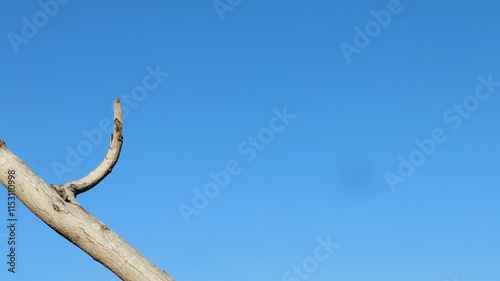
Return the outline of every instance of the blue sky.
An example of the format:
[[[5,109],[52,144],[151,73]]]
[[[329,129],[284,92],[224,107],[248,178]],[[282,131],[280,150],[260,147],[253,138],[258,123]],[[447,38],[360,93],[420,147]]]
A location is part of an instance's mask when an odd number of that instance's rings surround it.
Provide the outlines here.
[[[218,1],[46,1],[2,2],[0,12],[0,90],[1,96],[0,139],[47,183],[62,183],[82,177],[98,165],[107,151],[109,133],[99,125],[112,117],[113,99],[127,100],[122,154],[116,168],[99,186],[77,198],[83,206],[161,268],[179,280],[297,280],[500,281],[500,222],[498,218],[500,155],[500,94],[498,1],[271,1],[222,0]],[[19,203],[17,211],[17,274],[8,273],[5,261],[1,262],[0,280],[69,280],[88,280],[111,281],[119,278],[60,236]],[[6,228],[0,231],[2,260],[7,260]],[[7,191],[2,189],[3,204],[2,225],[7,223]],[[219,184],[209,174],[219,174]]]

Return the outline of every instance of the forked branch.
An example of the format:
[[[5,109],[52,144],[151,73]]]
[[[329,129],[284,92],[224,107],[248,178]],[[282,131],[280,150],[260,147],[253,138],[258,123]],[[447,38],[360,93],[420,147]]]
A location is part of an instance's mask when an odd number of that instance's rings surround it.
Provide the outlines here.
[[[155,281],[159,280],[166,281],[175,281],[172,277],[148,260],[113,231],[90,214],[76,202],[75,195],[87,191],[96,185],[111,172],[118,159],[122,143],[122,121],[120,101],[116,100],[114,104],[115,117],[114,121],[115,125],[110,148],[104,160],[97,168],[84,178],[52,188],[32,171],[22,160],[6,147],[4,141],[0,139],[0,182],[30,210],[55,231],[88,254],[94,259],[112,271],[124,281]]]
[[[65,201],[77,204],[76,196],[89,190],[95,186],[105,178],[112,170],[119,158],[123,141],[122,128],[123,124],[120,100],[116,99],[114,102],[114,130],[111,136],[110,147],[105,158],[98,167],[83,178],[60,185],[56,185],[55,187],[58,192]]]

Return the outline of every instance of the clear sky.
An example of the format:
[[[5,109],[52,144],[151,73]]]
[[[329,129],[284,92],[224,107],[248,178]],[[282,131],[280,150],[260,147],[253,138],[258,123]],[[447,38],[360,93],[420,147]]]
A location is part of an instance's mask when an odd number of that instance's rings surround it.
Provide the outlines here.
[[[47,183],[62,183],[83,177],[101,162],[110,144],[107,123],[112,117],[112,100],[122,98],[124,109],[124,143],[120,160],[111,174],[96,188],[78,197],[81,204],[148,258],[178,280],[362,281],[367,280],[402,281],[500,281],[500,177],[500,75],[499,52],[500,2],[493,0],[463,1],[378,0],[366,1],[257,1],[240,0],[196,1],[4,1],[0,6],[0,139]],[[0,280],[119,280],[115,275],[45,225],[20,203],[17,207],[16,275],[7,271],[7,191],[0,189]]]

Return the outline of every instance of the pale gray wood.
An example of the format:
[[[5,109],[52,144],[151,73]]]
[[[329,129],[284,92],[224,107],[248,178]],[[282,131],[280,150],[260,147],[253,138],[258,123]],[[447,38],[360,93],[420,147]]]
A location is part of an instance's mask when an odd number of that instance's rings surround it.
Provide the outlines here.
[[[76,200],[76,195],[89,190],[96,185],[109,174],[119,158],[122,142],[122,119],[120,102],[118,98],[115,102],[115,127],[111,142],[110,148],[103,162],[93,171],[82,179],[61,185],[54,188],[41,179],[18,157],[6,147],[4,141],[0,139],[0,181],[6,188],[9,186],[8,171],[11,170],[15,171],[15,195],[31,211],[59,234],[80,248],[123,280],[130,281],[149,281],[158,280],[175,281],[172,277],[149,261],[113,231],[86,211]]]

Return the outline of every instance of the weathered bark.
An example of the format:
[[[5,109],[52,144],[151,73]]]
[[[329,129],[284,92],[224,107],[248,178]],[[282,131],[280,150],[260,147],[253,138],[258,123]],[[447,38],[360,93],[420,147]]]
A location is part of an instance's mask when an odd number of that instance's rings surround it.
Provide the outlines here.
[[[118,98],[115,102],[115,126],[109,151],[101,165],[84,178],[63,185],[53,186],[46,183],[35,174],[25,163],[6,147],[4,141],[0,139],[0,181],[6,188],[10,185],[15,187],[15,195],[27,208],[58,233],[88,254],[94,259],[109,269],[123,280],[131,281],[146,280],[162,280],[173,281],[174,279],[143,256],[119,236],[105,225],[87,212],[76,200],[76,195],[89,190],[97,184],[110,173],[119,157],[122,141],[122,120],[120,102]],[[9,184],[9,171],[14,171],[13,178]]]

